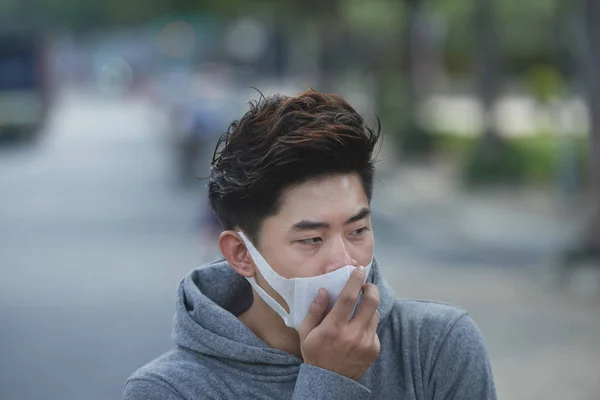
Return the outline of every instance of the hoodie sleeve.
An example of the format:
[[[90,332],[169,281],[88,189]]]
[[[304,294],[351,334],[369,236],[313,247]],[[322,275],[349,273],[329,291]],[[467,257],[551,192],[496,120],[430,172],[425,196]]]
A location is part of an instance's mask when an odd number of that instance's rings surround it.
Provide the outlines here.
[[[123,397],[124,400],[186,400],[166,383],[160,383],[156,381],[145,379],[129,379],[126,384]]]
[[[469,400],[496,400],[496,391],[489,359],[485,344],[481,333],[475,323],[468,315],[464,314],[452,326],[441,345],[439,352],[435,360],[429,386],[432,389],[428,397],[432,400],[452,399]]]
[[[371,391],[367,388],[359,383],[343,376],[321,368],[307,364],[302,364],[300,368],[293,395],[293,400],[299,400],[312,399],[316,400],[325,399],[331,400],[344,399],[363,400],[370,399],[371,395]]]

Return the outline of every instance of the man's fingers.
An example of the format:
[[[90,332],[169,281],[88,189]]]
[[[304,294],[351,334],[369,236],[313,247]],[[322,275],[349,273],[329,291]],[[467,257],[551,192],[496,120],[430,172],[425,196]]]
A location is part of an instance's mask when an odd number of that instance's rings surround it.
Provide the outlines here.
[[[381,346],[379,338],[377,333],[375,333],[373,337],[373,348],[376,354],[379,354],[381,349]]]
[[[335,303],[328,317],[336,320],[340,322],[347,321],[353,310],[365,280],[365,268],[359,267],[354,270]]]
[[[377,330],[380,319],[380,313],[376,310],[369,322],[369,324],[368,328],[366,332],[366,335],[370,337],[371,336],[376,335]]]
[[[299,334],[301,341],[305,341],[304,340],[310,331],[311,331],[319,325],[325,317],[329,303],[329,297],[326,289],[320,288],[317,296],[310,306],[308,313],[306,317],[302,322],[299,327]]]
[[[373,284],[365,284],[363,287],[363,295],[355,313],[353,319],[353,324],[364,326],[365,329],[369,327],[372,318],[379,306],[380,301],[379,292],[377,286]]]

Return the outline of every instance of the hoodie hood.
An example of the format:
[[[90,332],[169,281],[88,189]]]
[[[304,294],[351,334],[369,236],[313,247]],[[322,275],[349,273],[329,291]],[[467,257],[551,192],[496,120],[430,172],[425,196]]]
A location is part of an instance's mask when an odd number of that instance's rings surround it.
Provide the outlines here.
[[[303,361],[296,356],[270,347],[245,326],[237,317],[251,307],[253,299],[252,288],[246,279],[231,268],[225,260],[218,260],[192,271],[181,281],[178,291],[173,333],[175,344],[197,353],[220,359],[225,362],[237,364],[238,369],[245,364],[256,369],[256,364],[273,367],[292,366],[298,368]],[[391,287],[382,277],[375,259],[367,281],[378,286],[380,297],[380,326],[392,310],[395,300],[395,295]]]

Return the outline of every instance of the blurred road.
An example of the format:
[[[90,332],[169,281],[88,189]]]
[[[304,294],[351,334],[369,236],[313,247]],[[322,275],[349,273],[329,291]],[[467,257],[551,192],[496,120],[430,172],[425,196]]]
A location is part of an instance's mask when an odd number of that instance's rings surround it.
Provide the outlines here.
[[[384,172],[374,196],[372,207],[376,215],[378,254],[387,278],[395,289],[397,297],[429,299],[455,304],[468,311],[482,330],[488,346],[500,399],[523,400],[535,399],[552,400],[572,399],[595,400],[600,392],[600,301],[600,265],[584,266],[570,274],[560,274],[553,265],[557,255],[575,236],[581,213],[550,190],[488,191],[465,193],[456,183],[455,170],[442,165],[405,166]]]
[[[179,190],[163,132],[161,115],[141,101],[106,99],[71,92],[61,100],[44,142],[34,149],[5,147],[0,152],[0,400],[58,399],[120,399],[124,381],[133,370],[169,348],[175,289],[182,275],[205,260],[207,249],[196,229],[196,221],[203,199],[201,190]],[[469,240],[467,232],[453,242],[442,232],[457,231],[449,221],[431,223],[431,215],[447,215],[449,209],[434,205],[412,208],[400,201],[402,182],[395,177],[386,178],[374,203],[378,253],[384,271],[400,297],[430,298],[454,303],[469,310],[479,324],[489,344],[501,399],[595,399],[600,388],[596,374],[600,366],[600,323],[598,303],[549,289],[515,266],[539,267],[545,249],[554,245],[557,236],[535,240],[524,246],[529,237],[503,241],[501,252],[490,237],[486,247]],[[514,259],[510,242],[536,250]],[[455,211],[454,223],[464,222]]]
[[[439,166],[406,166],[385,172],[375,193],[372,206],[376,215],[378,254],[387,278],[395,289],[397,297],[429,299],[455,304],[468,311],[481,328],[489,349],[500,399],[523,400],[535,399],[554,400],[570,399],[595,400],[600,392],[600,302],[600,265],[587,265],[569,274],[560,274],[554,266],[556,256],[574,237],[581,213],[569,207],[552,191],[529,190],[464,192],[457,187],[454,172],[443,164]]]
[[[166,143],[158,130],[160,119],[141,102],[109,100],[71,93],[61,101],[44,143],[35,149],[5,148],[0,155],[0,322],[0,400],[50,399],[120,399],[124,380],[135,368],[169,347],[175,288],[183,274],[201,262],[203,245],[193,229],[199,206],[194,192],[177,192]]]

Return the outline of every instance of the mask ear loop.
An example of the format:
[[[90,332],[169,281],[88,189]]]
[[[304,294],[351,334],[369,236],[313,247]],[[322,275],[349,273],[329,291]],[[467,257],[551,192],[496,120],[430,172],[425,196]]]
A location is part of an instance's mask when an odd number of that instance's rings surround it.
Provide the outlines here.
[[[261,298],[271,306],[280,316],[288,327],[293,327],[292,320],[292,315],[287,313],[285,309],[262,288],[258,284],[254,278],[247,278],[247,279],[251,285],[257,292]]]
[[[288,327],[293,327],[293,309],[288,305],[290,309],[290,313],[287,312],[284,307],[271,296],[257,283],[255,277],[246,278],[262,299],[270,305],[280,316]],[[258,265],[257,261],[262,262],[266,264],[266,261],[254,246],[249,239],[245,236],[243,232],[238,232],[238,233],[244,242],[253,259]],[[273,285],[269,278],[285,282],[289,280],[274,273],[275,274],[267,276],[266,272],[261,271],[265,279],[272,287]],[[287,302],[287,299],[283,299]]]

